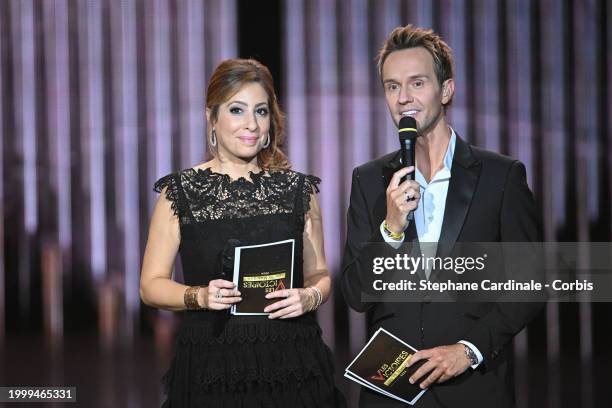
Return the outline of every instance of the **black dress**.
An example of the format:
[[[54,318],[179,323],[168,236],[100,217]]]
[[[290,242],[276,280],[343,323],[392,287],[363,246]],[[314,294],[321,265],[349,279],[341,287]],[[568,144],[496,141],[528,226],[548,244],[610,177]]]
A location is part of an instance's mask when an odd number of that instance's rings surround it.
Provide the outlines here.
[[[265,316],[230,316],[226,311],[184,311],[176,343],[175,354],[170,368],[162,379],[167,399],[162,407],[212,407],[216,408],[269,407],[330,407],[345,406],[343,397],[335,387],[331,353],[321,338],[321,331],[312,313],[291,319],[269,319]],[[318,190],[319,179],[290,170],[250,173],[251,181],[243,178],[233,181],[226,175],[213,172],[209,169],[187,169],[164,177],[155,183],[155,191],[160,192],[166,187],[166,196],[179,219],[181,238],[179,250],[186,285],[207,285],[209,281],[221,277],[220,255],[228,239],[238,239],[242,246],[295,238],[294,287],[303,287],[303,242],[304,214],[309,210],[310,194]]]

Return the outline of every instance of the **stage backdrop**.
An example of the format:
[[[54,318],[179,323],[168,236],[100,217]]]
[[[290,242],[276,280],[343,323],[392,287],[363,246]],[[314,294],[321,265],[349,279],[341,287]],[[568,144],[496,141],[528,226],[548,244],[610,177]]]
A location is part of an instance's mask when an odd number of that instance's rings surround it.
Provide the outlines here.
[[[327,258],[335,282],[339,277],[352,168],[397,148],[396,130],[390,121],[373,59],[387,34],[395,27],[409,23],[435,28],[453,49],[456,63],[456,90],[449,121],[460,136],[477,145],[520,159],[527,167],[529,183],[537,199],[547,241],[611,241],[612,108],[612,6],[604,0],[451,0],[312,0],[263,1],[207,0],[0,0],[0,241],[0,340],[4,355],[16,353],[23,335],[41,338],[43,360],[52,351],[70,357],[67,340],[76,333],[95,332],[95,348],[129,350],[150,343],[163,368],[171,352],[175,316],[143,306],[138,295],[139,273],[150,215],[157,196],[151,189],[155,180],[167,173],[195,165],[205,159],[204,99],[207,80],[215,66],[225,58],[256,56],[272,68],[288,118],[287,151],[295,169],[322,177],[320,199],[324,220]],[[562,402],[594,407],[608,393],[597,374],[612,360],[607,347],[611,339],[605,329],[611,308],[606,304],[549,304],[544,314],[515,340],[518,406],[561,406]],[[354,403],[356,389],[340,378],[346,364],[365,341],[364,317],[348,310],[338,289],[318,313],[325,340],[335,353],[340,384]],[[92,396],[131,406],[144,406],[146,391],[115,392],[111,383],[104,394],[93,390]],[[262,42],[274,56],[244,46]],[[2,385],[14,383],[4,367],[0,377]],[[147,372],[156,385],[158,372]],[[275,27],[275,37],[263,35]],[[62,384],[63,376],[49,377]]]

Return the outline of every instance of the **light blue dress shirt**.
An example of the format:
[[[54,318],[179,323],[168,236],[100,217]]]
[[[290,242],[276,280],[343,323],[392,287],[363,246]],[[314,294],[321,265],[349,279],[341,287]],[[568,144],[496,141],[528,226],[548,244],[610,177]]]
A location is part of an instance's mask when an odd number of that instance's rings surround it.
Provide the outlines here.
[[[443,168],[436,173],[429,183],[425,179],[421,172],[417,168],[415,172],[415,181],[420,185],[420,198],[416,209],[413,214],[419,241],[421,243],[431,243],[423,247],[426,252],[425,257],[433,257],[436,255],[437,245],[440,236],[443,221],[448,190],[456,142],[456,135],[453,129],[449,127],[451,134],[450,140],[443,161]],[[475,368],[483,361],[483,357],[479,350],[471,343],[461,339],[459,343],[466,345],[472,349],[478,358],[478,363],[471,367]],[[380,229],[385,241],[397,248],[399,242],[392,239],[385,234],[381,223]],[[424,272],[429,280],[430,269]]]
[[[420,197],[418,205],[414,212],[414,216],[419,242],[428,243],[437,243],[440,237],[446,202],[456,141],[455,131],[451,129],[451,136],[443,162],[444,167],[435,174],[428,184],[421,172],[417,168],[415,174],[415,181],[420,185]],[[431,256],[435,256],[435,252]]]

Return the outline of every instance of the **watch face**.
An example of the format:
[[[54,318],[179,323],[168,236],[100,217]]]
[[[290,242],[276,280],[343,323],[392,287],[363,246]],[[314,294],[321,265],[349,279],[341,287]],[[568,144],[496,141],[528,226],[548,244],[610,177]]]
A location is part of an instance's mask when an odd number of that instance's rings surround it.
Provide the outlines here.
[[[474,352],[469,346],[465,345],[464,344],[466,354],[469,360],[471,365],[477,364],[478,360],[477,357]]]

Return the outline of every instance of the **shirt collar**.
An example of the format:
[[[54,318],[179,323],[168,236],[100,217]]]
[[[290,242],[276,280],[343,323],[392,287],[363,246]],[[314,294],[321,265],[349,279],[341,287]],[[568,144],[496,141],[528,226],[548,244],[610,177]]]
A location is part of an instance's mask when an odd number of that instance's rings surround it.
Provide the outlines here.
[[[451,132],[451,136],[447,148],[443,161],[443,168],[439,171],[438,171],[434,177],[430,182],[437,181],[445,180],[451,178],[451,172],[456,143],[456,136],[455,132],[453,128],[449,126]],[[417,167],[415,175],[415,179],[422,188],[428,185],[424,177],[421,173]]]

